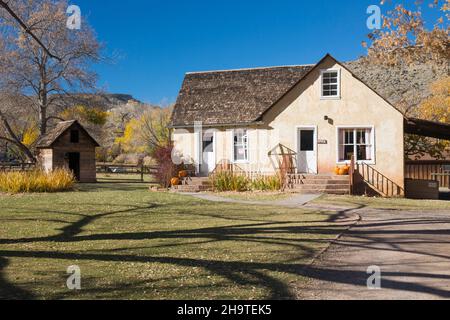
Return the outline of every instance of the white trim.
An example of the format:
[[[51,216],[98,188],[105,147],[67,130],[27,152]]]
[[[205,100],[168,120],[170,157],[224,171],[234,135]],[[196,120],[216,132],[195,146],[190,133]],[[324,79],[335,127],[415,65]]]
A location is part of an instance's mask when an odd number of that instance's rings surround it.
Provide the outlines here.
[[[202,161],[202,151],[201,140],[202,140],[200,132],[194,132],[194,161],[196,174],[200,174],[200,164]]]
[[[203,143],[204,142],[203,140],[205,133],[211,133],[212,131],[213,137],[213,143],[212,145],[213,149],[212,154],[213,152],[213,164],[214,168],[209,168],[209,163],[207,164],[208,166],[208,173],[211,173],[215,168],[217,164],[217,153],[216,155],[217,149],[217,134],[218,130],[216,129],[208,129],[204,131],[202,131],[201,148],[201,152],[202,166],[204,163],[204,159],[203,161],[204,156]]]
[[[316,125],[299,125],[295,127],[295,136],[296,152],[299,153],[300,151],[299,131],[303,129],[313,129],[314,131],[314,149],[316,162],[315,167],[315,174],[319,174],[318,167],[318,126]],[[298,172],[299,164],[299,160],[297,156],[297,170]]]
[[[340,145],[339,142],[339,133],[340,129],[371,129],[372,152],[372,160],[368,161],[362,160],[358,160],[357,163],[365,163],[371,165],[375,165],[376,163],[376,143],[375,126],[373,125],[339,125],[337,126],[336,127],[336,163],[339,165],[344,165],[349,163],[349,161],[340,161],[339,152]]]
[[[320,99],[323,100],[340,100],[341,98],[341,69],[332,68],[330,69],[321,69],[320,72],[321,72],[320,79]],[[338,79],[337,84],[337,95],[335,96],[324,96],[323,93],[323,85],[324,87],[323,78],[323,74],[328,72],[337,72]]]
[[[234,129],[230,131],[232,132],[231,139],[231,163],[236,164],[250,164],[250,147],[249,149],[250,143],[250,139],[249,137],[250,129],[246,128],[234,128]],[[247,159],[245,160],[239,160],[235,161],[235,153],[234,155],[235,150],[234,139],[235,135],[235,131],[237,131],[238,130],[245,130],[247,134]]]

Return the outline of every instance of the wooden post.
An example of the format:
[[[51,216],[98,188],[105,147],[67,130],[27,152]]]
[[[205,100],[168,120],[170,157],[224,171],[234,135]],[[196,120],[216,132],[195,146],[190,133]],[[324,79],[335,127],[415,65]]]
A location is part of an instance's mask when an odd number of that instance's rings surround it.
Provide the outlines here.
[[[142,162],[141,167],[141,182],[144,182],[144,165]]]
[[[355,164],[355,157],[354,154],[351,158],[350,168],[349,172],[350,180],[350,195],[353,195],[354,193],[354,182]]]

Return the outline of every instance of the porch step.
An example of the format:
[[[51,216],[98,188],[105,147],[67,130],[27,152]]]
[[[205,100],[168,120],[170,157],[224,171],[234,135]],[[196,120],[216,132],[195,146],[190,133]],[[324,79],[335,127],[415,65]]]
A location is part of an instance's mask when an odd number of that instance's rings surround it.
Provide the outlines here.
[[[202,186],[210,186],[211,184],[211,182],[209,178],[199,178],[195,177],[193,178],[187,178],[183,181],[182,182],[183,185]]]
[[[302,174],[298,176],[300,176],[302,180],[325,180],[344,181],[349,181],[349,176],[336,175],[326,174],[314,175],[306,174]]]
[[[187,193],[195,193],[202,192],[211,191],[211,187],[210,186],[196,185],[179,185],[177,186],[173,186],[171,190],[172,192]]]
[[[304,179],[300,181],[302,185],[349,185],[350,183],[349,179]]]
[[[324,193],[327,194],[346,195],[350,193],[350,176],[339,176],[330,174],[312,175],[307,174],[303,174],[298,176],[293,186],[291,186],[290,192],[306,194],[320,194]]]
[[[181,185],[175,186],[173,186],[171,190],[172,192],[189,193],[196,193],[201,192],[212,191],[212,185],[210,179],[206,177],[193,177],[191,178],[187,178],[183,180]]]

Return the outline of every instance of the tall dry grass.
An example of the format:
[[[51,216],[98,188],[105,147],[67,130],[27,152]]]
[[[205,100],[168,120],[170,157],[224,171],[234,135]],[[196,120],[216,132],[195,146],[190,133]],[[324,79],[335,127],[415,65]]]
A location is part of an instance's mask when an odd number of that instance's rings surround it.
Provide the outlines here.
[[[262,176],[251,179],[247,176],[233,173],[226,171],[222,171],[224,172],[219,172],[211,177],[211,180],[214,190],[218,192],[224,192],[231,191],[235,192],[258,191],[280,191],[282,188],[282,181],[280,175],[266,176]]]
[[[58,192],[72,190],[75,183],[75,179],[71,171],[64,169],[57,169],[48,173],[41,170],[37,170],[26,172],[0,172],[0,191],[13,194],[22,193],[45,193]]]

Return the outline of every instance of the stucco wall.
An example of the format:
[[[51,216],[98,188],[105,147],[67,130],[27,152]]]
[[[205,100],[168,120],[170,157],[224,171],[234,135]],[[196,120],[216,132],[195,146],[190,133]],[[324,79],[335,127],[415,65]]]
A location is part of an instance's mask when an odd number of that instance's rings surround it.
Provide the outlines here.
[[[319,144],[317,152],[318,169],[319,173],[332,173],[337,164],[338,156],[337,126],[368,126],[374,128],[375,142],[375,159],[373,167],[403,188],[404,184],[404,165],[403,116],[383,99],[364,84],[354,77],[332,59],[328,58],[291,91],[263,117],[264,126],[254,127],[249,128],[249,147],[250,151],[248,164],[238,164],[244,169],[248,170],[273,171],[273,166],[267,153],[279,143],[297,152],[297,126],[317,126],[318,140],[326,140],[328,144]],[[341,98],[337,100],[321,100],[321,84],[320,73],[322,69],[341,69]],[[218,129],[216,136],[216,160],[232,159],[232,134],[230,129]],[[195,144],[194,133],[182,134],[175,131],[174,138],[176,147],[181,153],[195,155],[194,148]],[[324,120],[325,115],[329,117],[329,121]]]

